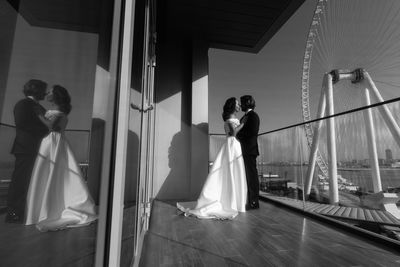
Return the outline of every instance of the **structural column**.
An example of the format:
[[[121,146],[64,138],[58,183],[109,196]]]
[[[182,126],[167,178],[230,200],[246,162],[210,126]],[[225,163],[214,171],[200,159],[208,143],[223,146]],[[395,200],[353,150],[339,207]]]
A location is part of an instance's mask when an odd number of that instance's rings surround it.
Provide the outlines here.
[[[327,118],[327,140],[328,148],[329,170],[329,180],[330,178],[329,187],[329,193],[330,191],[329,198],[331,204],[338,204],[339,202],[338,186],[337,175],[337,164],[336,147],[335,122],[333,117]],[[334,115],[333,92],[333,88],[332,75],[327,73],[327,93],[326,91],[327,101],[326,112],[328,116]]]
[[[305,186],[305,195],[309,195],[311,191],[312,182],[314,174],[317,156],[318,151],[319,139],[319,132],[322,126],[322,120],[318,120],[320,121],[317,121],[314,128],[313,137],[308,167],[307,172]],[[321,92],[317,114],[317,119],[319,119],[323,117],[325,113],[326,105],[326,81],[327,77],[325,74]]]
[[[193,42],[192,59],[192,80],[191,101],[192,105],[191,112],[191,161],[190,194],[192,199],[196,199],[208,174],[209,143],[208,128],[208,47],[205,43],[194,40]]]
[[[2,26],[2,39],[0,49],[1,58],[0,63],[0,121],[4,123],[8,123],[12,121],[5,119],[6,116],[12,119],[12,110],[6,110],[8,111],[4,112],[4,103],[6,101],[7,79],[8,81],[9,70],[11,61],[14,42],[14,39],[18,14],[7,1],[2,1],[0,4],[0,10],[2,10],[2,13],[0,17],[0,22]],[[3,111],[5,114],[3,116]],[[22,83],[26,81],[22,81]]]
[[[377,152],[375,132],[371,107],[363,111],[367,137],[368,146],[370,162],[371,167],[372,177],[373,188],[374,192],[378,192],[382,191],[381,178],[380,179],[379,166]],[[364,90],[364,105],[368,107],[371,103],[370,98],[369,91],[366,87]]]

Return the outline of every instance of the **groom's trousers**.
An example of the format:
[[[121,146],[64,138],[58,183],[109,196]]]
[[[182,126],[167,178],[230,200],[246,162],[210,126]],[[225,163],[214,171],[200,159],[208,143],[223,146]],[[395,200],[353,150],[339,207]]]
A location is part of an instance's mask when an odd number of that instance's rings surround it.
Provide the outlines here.
[[[257,156],[255,155],[243,155],[244,163],[245,164],[246,176],[248,191],[248,200],[249,204],[253,204],[254,203],[258,205],[259,200],[259,186],[258,173],[257,169],[256,160]]]
[[[36,159],[36,155],[28,154],[15,154],[15,165],[14,170],[12,175],[12,179],[8,190],[7,203],[7,208],[9,212],[14,212],[23,219],[24,215],[25,209],[26,204],[27,194],[34,165]]]

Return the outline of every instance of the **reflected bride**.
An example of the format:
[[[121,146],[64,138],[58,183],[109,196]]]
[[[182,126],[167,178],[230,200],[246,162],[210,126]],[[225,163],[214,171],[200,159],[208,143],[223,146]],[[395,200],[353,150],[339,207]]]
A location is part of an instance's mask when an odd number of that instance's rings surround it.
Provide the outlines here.
[[[41,231],[50,231],[59,230],[70,227],[77,227],[87,225],[96,220],[97,218],[94,201],[90,195],[86,184],[82,177],[81,171],[73,153],[64,134],[65,129],[68,122],[67,114],[71,111],[70,97],[66,89],[55,84],[51,93],[48,97],[48,101],[54,105],[54,110],[48,110],[44,116],[38,117],[42,122],[48,126],[51,132],[42,141],[35,163],[33,170],[27,198],[26,225],[36,224],[37,228]]]
[[[241,130],[244,124],[239,122],[235,115],[240,109],[239,102],[233,97],[227,100],[224,106],[223,111],[224,127],[226,135],[226,140],[219,152],[203,187],[200,195],[196,202],[185,202],[177,203],[177,208],[184,212],[186,216],[191,215],[204,219],[232,219],[238,215],[238,212],[245,212],[246,201],[247,197],[247,187],[244,162],[243,160],[241,146],[239,142],[236,138],[236,134]]]

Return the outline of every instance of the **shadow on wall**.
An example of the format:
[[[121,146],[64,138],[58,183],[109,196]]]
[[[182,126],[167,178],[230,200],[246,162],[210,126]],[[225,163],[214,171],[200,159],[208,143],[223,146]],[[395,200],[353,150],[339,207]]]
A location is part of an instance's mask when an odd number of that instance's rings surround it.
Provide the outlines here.
[[[191,134],[192,134],[191,151],[192,151],[191,158],[191,164],[192,162],[191,171],[192,175],[190,178],[191,182],[190,191],[190,199],[197,199],[200,194],[205,181],[208,175],[208,171],[209,167],[208,163],[209,161],[209,148],[208,123],[200,123],[196,125],[192,125],[192,129]]]
[[[190,155],[190,151],[197,151],[202,148],[196,146],[197,142],[192,142],[194,147],[191,149],[186,149],[191,145],[189,132],[192,129],[187,128],[187,130],[183,130],[175,134],[172,139],[168,152],[168,167],[170,168],[170,172],[164,181],[155,199],[164,200],[168,199],[181,200],[196,200],[206,178],[206,176],[200,181],[192,181],[191,173],[191,169],[197,166],[191,166],[193,161],[195,165],[197,161],[192,159],[192,155]],[[191,126],[197,129],[208,129],[208,123],[201,123],[201,124]],[[204,166],[206,169],[205,173],[207,173],[208,166]],[[195,188],[192,187],[196,184]]]
[[[168,167],[170,168],[170,172],[164,181],[155,199],[163,200],[170,199],[187,199],[190,194],[190,168],[184,166],[188,166],[191,162],[187,160],[191,158],[186,149],[190,144],[187,131],[183,130],[175,134],[172,138],[170,146],[168,150]]]
[[[134,132],[130,131],[128,132],[127,153],[127,159],[125,181],[125,185],[124,202],[125,206],[135,205],[136,199],[138,179],[139,154],[139,136]]]

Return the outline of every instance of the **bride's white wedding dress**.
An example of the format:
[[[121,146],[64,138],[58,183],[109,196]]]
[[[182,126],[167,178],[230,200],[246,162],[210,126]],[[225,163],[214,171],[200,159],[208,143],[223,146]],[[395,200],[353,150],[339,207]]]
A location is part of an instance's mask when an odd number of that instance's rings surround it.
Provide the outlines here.
[[[56,124],[61,130],[58,132],[51,132],[42,141],[36,161],[33,170],[27,196],[26,225],[36,224],[37,228],[41,231],[59,230],[69,227],[77,227],[87,225],[97,219],[96,208],[93,200],[90,195],[86,184],[82,177],[81,171],[79,167],[72,151],[65,137],[64,133],[68,120],[65,114],[57,110],[48,110],[45,115],[46,119],[51,121],[56,119]]]
[[[223,145],[218,153],[213,165],[206,180],[199,197],[196,202],[178,202],[177,207],[187,215],[192,215],[201,218],[208,219],[212,218],[219,219],[232,219],[237,216],[238,212],[245,212],[245,208],[247,197],[247,185],[246,180],[245,171],[240,142],[234,137],[228,135],[229,131],[229,123],[235,128],[241,124],[237,118],[232,118],[225,121],[224,127],[227,135],[226,141]]]

